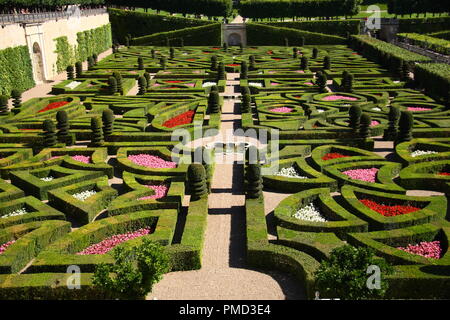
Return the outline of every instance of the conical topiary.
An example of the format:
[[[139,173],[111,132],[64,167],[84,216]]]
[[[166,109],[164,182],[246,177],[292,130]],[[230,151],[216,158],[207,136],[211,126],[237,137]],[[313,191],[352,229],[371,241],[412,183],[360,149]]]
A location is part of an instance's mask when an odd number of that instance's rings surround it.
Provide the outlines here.
[[[326,74],[320,71],[316,73],[316,84],[317,84],[319,88],[319,92],[322,93],[323,93],[327,92],[326,88],[327,82],[327,78]]]
[[[331,60],[329,56],[325,56],[323,62],[323,69],[327,70],[331,69]]]
[[[151,55],[152,59],[155,59],[156,57],[156,53],[155,49],[151,49]]]
[[[369,114],[365,113],[364,112],[361,116],[359,134],[361,138],[365,139],[369,138],[370,133],[371,117]]]
[[[175,49],[172,47],[170,47],[169,52],[169,57],[172,61],[175,57]]]
[[[242,86],[241,89],[241,93],[242,95],[246,94],[250,95],[251,94],[250,89],[248,86]]]
[[[73,80],[74,78],[74,67],[71,65],[69,65],[66,69],[67,75],[67,79],[69,80]]]
[[[228,50],[228,44],[225,42],[224,41],[223,48],[226,53]]]
[[[388,127],[384,132],[383,139],[389,141],[395,141],[397,137],[398,133],[398,124],[400,117],[400,110],[399,108],[394,106],[390,106],[389,115],[388,113],[388,118],[389,124],[388,122]]]
[[[163,55],[160,59],[160,64],[162,69],[165,70],[166,68],[167,58],[164,56]]]
[[[138,79],[138,86],[139,88],[138,95],[144,95],[146,92],[147,87],[147,83],[145,78],[144,76],[140,76]]]
[[[110,76],[108,79],[108,86],[110,94],[114,94],[118,91],[117,82],[116,78],[114,76]]]
[[[91,70],[94,65],[94,60],[92,56],[90,56],[87,58],[88,66],[88,70]]]
[[[246,166],[246,170],[247,192],[247,197],[250,198],[254,199],[258,198],[262,195],[263,183],[262,184],[261,168],[259,164],[249,164]]]
[[[304,56],[301,57],[300,68],[302,70],[307,70],[308,68],[308,58]]]
[[[412,131],[414,124],[414,118],[412,112],[408,111],[401,111],[399,122],[399,129],[397,137],[395,144],[396,144],[412,140]]]
[[[293,58],[296,59],[298,58],[298,49],[299,48],[295,47],[293,49]]]
[[[91,145],[95,147],[100,146],[101,146],[104,141],[103,139],[103,135],[101,125],[101,121],[98,117],[95,117],[91,118]]]
[[[360,106],[359,106],[354,105],[349,108],[349,127],[353,129],[354,132],[358,132],[360,128],[360,123],[362,114],[362,110]]]
[[[115,71],[114,73],[113,71],[113,77],[116,79],[117,91],[118,92],[123,95],[123,80],[122,76],[120,72]]]
[[[220,101],[218,92],[212,91],[214,92],[210,92],[208,99],[208,106],[210,113],[219,113],[220,109],[219,101]]]
[[[318,50],[315,46],[312,51],[312,59],[316,59],[318,56]]]
[[[259,151],[257,147],[253,145],[251,145],[246,149],[245,154],[245,158],[247,162],[247,164],[259,164],[260,159],[259,155]]]
[[[105,137],[111,135],[113,132],[113,124],[115,119],[113,111],[110,109],[104,109],[102,113],[103,131],[103,133]]]
[[[59,110],[56,115],[58,132],[57,134],[58,138],[59,141],[68,144],[70,144],[71,140],[69,132],[69,124],[67,112],[64,110]]]
[[[191,163],[188,168],[188,188],[191,194],[191,199],[194,200],[200,199],[203,195],[207,194],[206,173],[205,169],[203,165],[199,163]]]
[[[218,80],[226,80],[225,67],[223,62],[220,62],[218,66],[217,79]]]
[[[82,76],[83,70],[82,62],[78,61],[77,61],[75,65],[76,75],[77,78],[80,78]]]
[[[255,70],[257,69],[256,66],[255,56],[254,55],[250,55],[252,56],[249,56],[249,70]]]
[[[241,97],[241,112],[244,113],[250,112],[251,108],[251,96],[248,94],[243,94]]]
[[[57,140],[56,131],[55,125],[52,120],[48,119],[47,119],[43,121],[43,125],[44,143],[44,147],[53,147],[57,144]]]
[[[213,71],[216,71],[218,67],[218,60],[216,55],[212,55],[210,61],[211,59],[211,65],[210,69]]]
[[[353,92],[353,82],[354,78],[353,74],[352,74],[348,72],[344,79],[343,80],[343,91],[349,93]]]
[[[4,95],[0,95],[0,114],[4,114],[8,113],[8,96]]]
[[[11,92],[11,96],[13,100],[12,102],[13,106],[14,109],[19,110],[21,107],[22,100],[21,102],[22,95],[22,92],[16,89],[13,89]]]
[[[138,65],[138,69],[140,70],[144,70],[144,61],[142,57],[140,55],[137,60]]]
[[[242,61],[241,63],[241,67],[240,78],[243,79],[248,79],[248,68],[247,63],[246,61]]]
[[[93,53],[92,57],[94,61],[94,65],[96,65],[98,61],[98,55],[95,53]]]
[[[146,80],[147,86],[147,90],[150,87],[151,77],[150,73],[146,72],[143,75]]]

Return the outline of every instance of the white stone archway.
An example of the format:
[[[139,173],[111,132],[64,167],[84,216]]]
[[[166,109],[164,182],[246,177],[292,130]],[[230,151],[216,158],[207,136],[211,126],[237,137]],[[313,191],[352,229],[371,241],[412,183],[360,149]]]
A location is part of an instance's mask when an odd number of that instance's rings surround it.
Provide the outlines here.
[[[48,72],[46,62],[45,51],[44,38],[44,34],[42,30],[42,25],[38,23],[34,23],[32,24],[25,24],[24,26],[27,45],[29,49],[29,52],[32,63],[34,81],[38,84],[45,82],[48,78]]]
[[[229,45],[237,45],[241,44],[245,47],[247,43],[246,34],[246,27],[244,23],[234,23],[232,24],[224,24],[223,27],[223,41],[227,43]]]

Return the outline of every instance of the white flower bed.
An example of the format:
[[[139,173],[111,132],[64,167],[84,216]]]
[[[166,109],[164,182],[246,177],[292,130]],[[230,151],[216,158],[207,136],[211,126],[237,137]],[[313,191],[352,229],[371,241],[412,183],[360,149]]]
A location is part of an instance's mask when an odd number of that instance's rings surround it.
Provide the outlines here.
[[[376,111],[382,111],[382,109],[377,107],[373,107],[375,108],[371,108],[371,110]]]
[[[322,113],[326,110],[321,109],[316,109],[317,113]]]
[[[416,157],[426,155],[432,154],[436,154],[439,152],[428,150],[417,150],[411,153],[411,155],[412,157]]]
[[[261,83],[250,82],[249,81],[248,86],[258,87],[262,87],[264,85]]]
[[[25,208],[20,208],[22,209],[18,209],[9,213],[5,215],[1,216],[1,218],[7,218],[17,216],[23,215],[28,213]]]
[[[77,81],[73,81],[71,82],[64,87],[66,87],[72,89],[72,90],[82,83],[82,82]]]
[[[327,222],[328,220],[323,216],[318,208],[312,203],[309,204],[299,210],[292,216],[298,219],[307,221],[316,222]]]
[[[281,176],[292,178],[307,179],[307,177],[305,176],[300,176],[295,169],[296,168],[291,167],[287,168],[283,168],[278,172],[274,175]]]
[[[49,182],[53,180],[55,178],[51,176],[47,176],[49,177],[44,177],[39,180],[41,180],[45,182]]]
[[[89,190],[85,191],[71,195],[75,198],[81,201],[84,201],[90,197],[96,194],[96,191],[94,190]]]
[[[210,87],[216,85],[218,84],[215,82],[205,82],[202,86],[203,88],[208,87]]]

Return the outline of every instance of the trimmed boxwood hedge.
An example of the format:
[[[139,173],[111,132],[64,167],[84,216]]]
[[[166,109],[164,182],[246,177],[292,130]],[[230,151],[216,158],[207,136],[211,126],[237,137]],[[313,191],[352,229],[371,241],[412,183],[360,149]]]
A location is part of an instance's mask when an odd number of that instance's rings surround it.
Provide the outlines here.
[[[27,46],[16,46],[18,47],[8,48],[0,50],[0,94],[10,96],[11,90],[16,89],[23,91],[32,88],[35,84],[33,77],[32,63],[30,58],[29,51]]]
[[[345,20],[326,20],[304,21],[296,21],[276,22],[272,22],[260,23],[262,24],[266,24],[271,26],[289,28],[308,31],[317,33],[321,33],[331,35],[335,35],[343,37],[347,37],[347,32],[350,34],[360,34],[360,25],[361,23],[359,19],[347,19]],[[309,45],[311,43],[305,43]]]
[[[427,94],[433,96],[437,98],[446,99],[450,102],[450,67],[448,64],[438,63],[423,63],[415,66],[414,75],[414,79],[425,89]]]

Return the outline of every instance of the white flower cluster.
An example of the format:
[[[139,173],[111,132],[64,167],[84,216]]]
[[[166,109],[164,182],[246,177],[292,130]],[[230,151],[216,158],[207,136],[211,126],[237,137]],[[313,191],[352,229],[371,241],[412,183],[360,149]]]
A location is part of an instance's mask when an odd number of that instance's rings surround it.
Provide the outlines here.
[[[382,111],[382,109],[378,107],[373,107],[375,108],[371,108],[371,110],[376,111]]]
[[[49,182],[53,180],[55,178],[51,176],[47,176],[49,177],[44,177],[39,180],[41,180],[45,182]]]
[[[216,85],[218,84],[215,82],[205,82],[202,86],[203,88],[208,87],[210,87]]]
[[[317,113],[322,113],[326,110],[321,109],[316,109]]]
[[[318,208],[312,203],[309,204],[299,210],[292,216],[298,219],[307,221],[316,222],[327,222],[328,220],[323,216]]]
[[[281,176],[292,178],[307,179],[307,177],[305,176],[300,176],[295,169],[296,168],[291,167],[287,168],[283,168],[278,172],[274,175]]]
[[[428,150],[415,150],[415,151],[411,153],[412,158],[413,157],[416,157],[426,155],[432,154],[436,154],[439,152]]]
[[[71,82],[65,86],[65,87],[69,88],[73,90],[76,87],[82,83],[82,82],[77,81],[73,81]]]
[[[262,87],[264,85],[261,83],[250,82],[249,81],[248,86],[258,87]]]
[[[94,190],[88,190],[78,193],[72,195],[72,196],[81,201],[84,201],[90,197],[96,194],[96,191]]]
[[[23,215],[28,213],[25,208],[20,208],[22,209],[18,209],[7,214],[0,217],[1,218],[8,218],[10,217]]]

